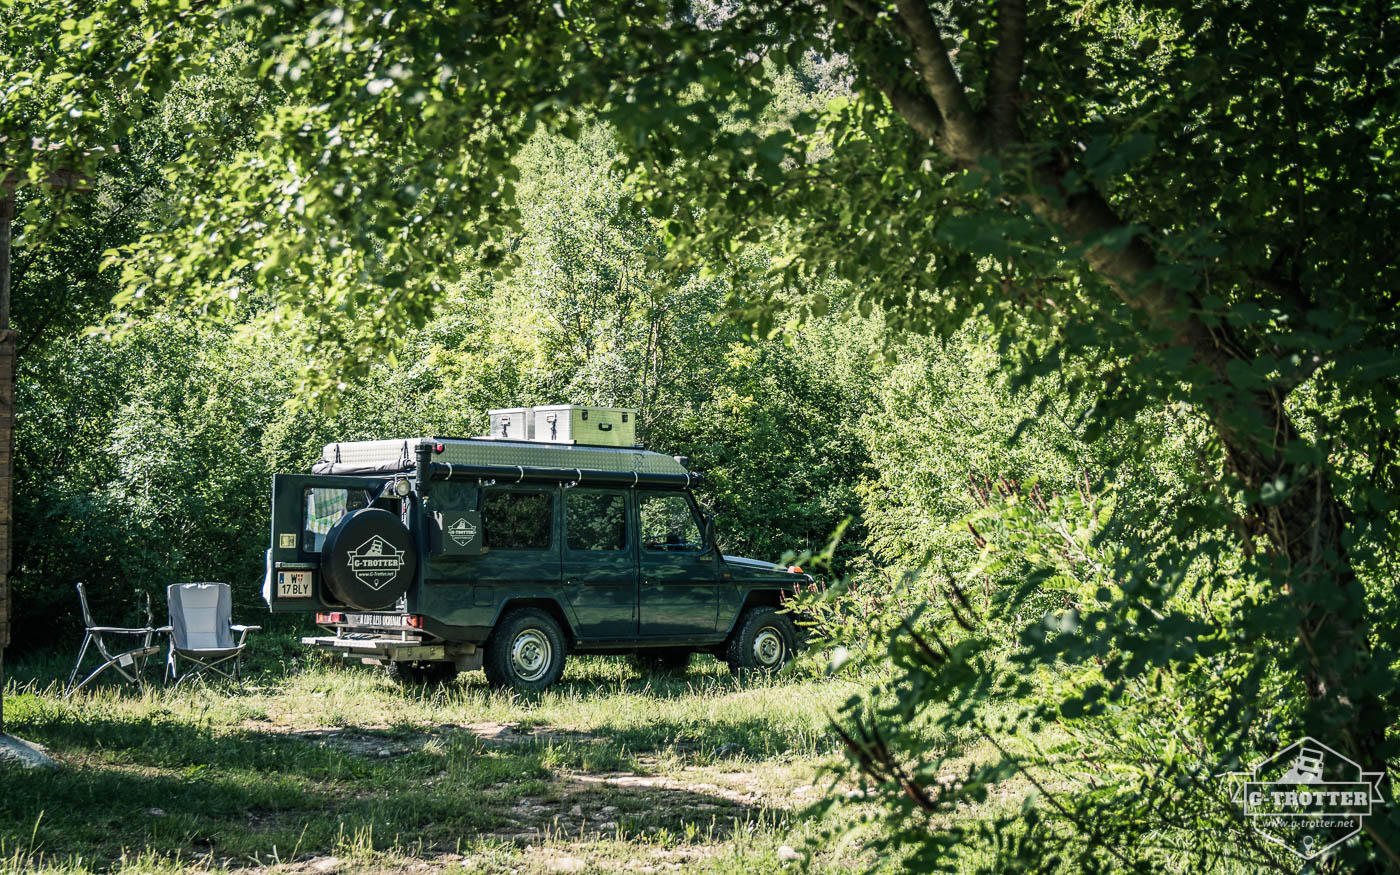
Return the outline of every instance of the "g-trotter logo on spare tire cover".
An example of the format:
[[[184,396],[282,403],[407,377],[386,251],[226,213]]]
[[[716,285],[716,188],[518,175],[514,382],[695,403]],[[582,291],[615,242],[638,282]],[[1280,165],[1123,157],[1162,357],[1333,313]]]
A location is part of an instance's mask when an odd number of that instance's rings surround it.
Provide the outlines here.
[[[366,610],[376,610],[391,607],[405,592],[415,576],[417,559],[412,537],[396,515],[381,508],[363,508],[345,515],[328,533],[322,552],[322,573],[328,588],[338,601],[348,606]]]
[[[353,550],[347,551],[347,563],[353,575],[361,582],[373,590],[379,590],[392,581],[403,568],[405,551],[396,549],[379,535],[375,535]]]

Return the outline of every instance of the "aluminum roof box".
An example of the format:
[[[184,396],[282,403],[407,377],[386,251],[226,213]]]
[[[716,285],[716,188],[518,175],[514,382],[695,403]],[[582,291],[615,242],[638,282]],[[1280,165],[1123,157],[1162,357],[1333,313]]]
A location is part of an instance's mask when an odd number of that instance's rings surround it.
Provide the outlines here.
[[[636,409],[575,405],[547,405],[533,407],[533,439],[540,442],[569,443],[596,446],[631,447],[635,445]]]

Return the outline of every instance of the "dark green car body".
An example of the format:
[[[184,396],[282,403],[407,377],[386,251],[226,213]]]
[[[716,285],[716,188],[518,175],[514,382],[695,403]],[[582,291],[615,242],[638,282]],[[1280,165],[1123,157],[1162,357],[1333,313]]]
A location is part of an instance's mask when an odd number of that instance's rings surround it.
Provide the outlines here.
[[[763,561],[723,555],[714,542],[714,522],[701,511],[690,488],[698,477],[689,472],[627,478],[581,469],[520,468],[516,478],[462,475],[454,467],[428,463],[427,438],[420,444],[404,443],[414,462],[383,473],[276,475],[272,487],[272,537],[264,595],[272,612],[313,612],[334,637],[305,640],[354,655],[355,633],[411,636],[423,646],[445,646],[424,658],[454,660],[463,668],[477,667],[472,658],[508,611],[535,607],[553,616],[565,634],[569,652],[613,652],[665,647],[719,653],[746,607],[779,605],[810,577]],[[381,508],[401,519],[416,552],[416,570],[393,608],[363,611],[336,598],[322,568],[322,533],[337,517],[314,517],[327,497],[344,506]],[[411,652],[381,649],[358,652],[368,662],[410,658]],[[455,547],[453,535],[481,527],[474,550]]]

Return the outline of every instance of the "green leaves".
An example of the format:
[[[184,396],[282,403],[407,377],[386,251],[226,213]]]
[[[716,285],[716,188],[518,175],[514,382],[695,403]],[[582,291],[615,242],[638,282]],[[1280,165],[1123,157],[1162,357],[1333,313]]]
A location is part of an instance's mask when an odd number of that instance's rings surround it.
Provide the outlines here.
[[[523,354],[580,363],[569,375],[531,384],[487,353],[444,346],[429,351],[501,391],[658,392],[667,378],[703,384],[656,432],[695,440],[714,462],[722,501],[770,484],[776,509],[744,519],[770,544],[867,507],[871,553],[899,583],[871,612],[907,614],[920,557],[938,558],[946,612],[922,619],[886,655],[901,674],[890,722],[946,701],[949,734],[1031,679],[1030,722],[1058,713],[1078,742],[1181,775],[1184,748],[1237,759],[1286,726],[1380,739],[1396,702],[1377,703],[1363,655],[1396,637],[1394,578],[1400,526],[1382,498],[1399,490],[1396,306],[1396,34],[1368,6],[1283,4],[1264,17],[1236,4],[1030,5],[1026,62],[1009,105],[1014,132],[972,154],[954,149],[897,7],[759,3],[694,15],[667,2],[336,6],[100,2],[81,16],[64,3],[28,0],[0,17],[0,151],[21,179],[25,248],[39,248],[62,228],[33,197],[53,169],[133,170],[82,150],[115,143],[141,155],[143,228],[100,244],[117,283],[115,327],[134,333],[173,314],[225,325],[294,352],[299,394],[347,398],[365,375],[380,374],[444,305],[468,311],[490,297],[529,302],[549,330],[525,335]],[[1094,787],[1008,839],[1004,820],[979,835],[989,848],[1084,869],[1137,866],[1117,838],[1155,832],[1125,814],[1115,839],[1084,818],[1093,806],[1142,813],[1152,793]],[[988,116],[1005,23],[997,3],[963,3],[930,12],[974,116]],[[589,139],[599,118],[621,149],[541,156],[543,134]],[[766,343],[844,306],[881,323]],[[528,191],[528,163],[606,163],[557,175],[559,198]],[[1220,825],[1221,811],[1176,794],[1171,822]],[[644,325],[646,355],[612,339],[615,325]],[[885,767],[886,790],[915,801],[920,784]],[[1337,644],[1320,657],[1299,632],[1318,622]],[[742,329],[714,330],[707,318],[719,298]],[[865,348],[880,351],[890,368],[874,388]],[[754,472],[801,466],[803,476],[772,484]],[[143,133],[154,119],[188,136],[162,139]],[[913,636],[924,636],[945,667],[930,666]],[[975,382],[990,371],[1011,377],[990,392]],[[977,793],[1004,772],[971,770]],[[927,858],[953,851],[925,834]],[[1087,699],[1101,673],[1112,695]]]

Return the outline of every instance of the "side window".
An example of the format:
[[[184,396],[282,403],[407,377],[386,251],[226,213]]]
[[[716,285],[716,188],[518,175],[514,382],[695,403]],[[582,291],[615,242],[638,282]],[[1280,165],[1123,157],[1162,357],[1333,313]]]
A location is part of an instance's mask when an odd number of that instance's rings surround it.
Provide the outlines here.
[[[614,492],[580,492],[576,490],[565,491],[566,541],[568,549],[583,551],[619,551],[626,548],[627,543],[625,495]]]
[[[644,549],[649,551],[672,552],[700,552],[703,548],[699,524],[686,497],[679,494],[667,495],[650,495],[641,497],[640,510],[641,536]]]
[[[487,491],[483,497],[482,512],[485,546],[491,549],[520,550],[545,550],[550,547],[553,527],[553,494],[544,492]]]
[[[304,511],[302,541],[302,550],[309,552],[321,552],[326,536],[338,521],[350,511],[370,506],[371,498],[366,490],[360,489],[309,487],[304,490]]]

